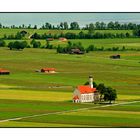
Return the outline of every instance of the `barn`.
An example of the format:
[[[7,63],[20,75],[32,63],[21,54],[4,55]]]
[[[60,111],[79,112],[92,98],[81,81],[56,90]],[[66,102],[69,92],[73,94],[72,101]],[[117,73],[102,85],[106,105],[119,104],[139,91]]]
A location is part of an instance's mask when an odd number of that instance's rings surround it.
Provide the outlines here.
[[[120,55],[118,54],[117,55],[113,55],[109,57],[111,58],[114,59],[120,59]]]
[[[93,77],[91,76],[89,76],[89,85],[81,85],[76,87],[73,94],[73,101],[74,103],[83,102],[92,102],[99,101],[99,94],[97,90],[95,90],[97,89],[93,87]]]
[[[9,75],[10,73],[10,71],[5,69],[0,68],[0,75]]]
[[[55,73],[56,71],[56,69],[54,68],[43,68],[42,67],[41,72],[48,73]]]

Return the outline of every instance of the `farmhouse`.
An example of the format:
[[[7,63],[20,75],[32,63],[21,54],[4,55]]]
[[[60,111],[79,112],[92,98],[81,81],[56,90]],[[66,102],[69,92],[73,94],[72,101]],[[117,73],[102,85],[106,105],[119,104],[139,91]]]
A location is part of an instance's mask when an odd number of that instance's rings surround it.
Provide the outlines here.
[[[41,72],[48,73],[55,73],[56,72],[55,68],[43,68],[42,67]]]
[[[120,59],[120,55],[116,54],[118,55],[114,55],[110,56],[110,58],[115,59]]]
[[[5,69],[0,68],[0,75],[6,75],[10,74],[10,71]]]
[[[61,41],[64,42],[68,41],[67,40],[67,38],[64,38],[62,37],[58,39]]]
[[[73,101],[74,103],[83,102],[94,102],[99,100],[99,94],[97,90],[95,90],[97,89],[93,87],[93,77],[91,76],[89,76],[89,85],[85,85],[77,86],[75,90],[74,89],[73,97]]]
[[[71,49],[70,54],[84,54],[84,52],[79,49]]]

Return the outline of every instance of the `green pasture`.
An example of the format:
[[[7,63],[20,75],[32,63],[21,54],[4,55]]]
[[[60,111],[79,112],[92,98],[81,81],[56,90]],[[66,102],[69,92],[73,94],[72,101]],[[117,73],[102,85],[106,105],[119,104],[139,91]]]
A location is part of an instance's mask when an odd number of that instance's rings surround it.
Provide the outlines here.
[[[19,120],[6,122],[0,122],[0,127],[140,127],[140,120],[139,116],[140,114],[139,103],[129,104],[129,103],[125,105],[111,106],[102,108],[102,106],[97,107],[99,108],[94,109],[84,110],[57,114],[57,115],[53,114],[34,117],[24,118]],[[47,109],[50,108],[46,103],[40,103],[36,102],[34,107],[30,105],[34,103],[27,102],[25,103],[24,102],[19,100],[15,105],[10,106],[7,110],[9,109],[10,110],[6,113],[4,106],[0,105],[0,109],[3,115],[0,114],[0,119],[2,119],[6,117],[8,120],[8,113],[10,118],[13,117],[13,118],[16,116],[21,117],[22,113],[22,117],[27,116],[33,115],[36,113],[41,114],[45,113],[49,113],[51,111]],[[56,107],[52,108],[53,104],[56,105],[56,103],[51,103],[51,110],[56,111],[55,109],[59,110],[59,105],[63,106],[63,109],[61,108],[62,111],[66,105],[68,106],[68,104],[64,104],[59,103]],[[7,102],[14,104],[10,101],[3,101],[5,102],[7,107]],[[86,106],[88,105],[84,104],[84,107],[90,107],[92,106]],[[21,102],[22,106],[21,103],[17,108],[17,104]],[[74,104],[73,109],[78,104]],[[27,103],[29,104],[27,106],[26,103]]]
[[[122,48],[124,46],[126,48],[130,48],[128,49],[133,48],[135,48],[140,49],[140,39],[138,38],[128,38],[120,39],[114,38],[116,39],[79,39],[73,40],[75,39],[69,40],[74,43],[79,42],[81,42],[84,47],[88,47],[90,45],[95,45],[95,47],[102,48],[100,47],[108,48],[117,47]]]
[[[38,127],[41,128],[39,127],[43,128],[44,126],[44,128],[49,127],[49,128],[54,127],[52,128],[61,127],[68,127],[72,128],[76,127],[80,128],[78,127],[89,127],[91,126],[83,125],[72,125],[68,124],[54,123],[46,123],[42,122],[44,123],[30,122],[23,122],[19,121],[21,122],[15,121],[11,121],[7,122],[2,122],[0,123],[0,127],[4,127],[5,128],[6,127],[11,128],[15,127],[18,128],[16,127],[21,128],[22,126],[22,128],[26,127],[25,128],[29,127],[28,128]]]
[[[127,110],[124,111],[122,108],[126,107],[126,105],[120,105],[113,107],[103,107],[105,108],[100,107],[96,109],[92,109],[83,111],[72,112],[59,114],[60,115],[50,115],[35,117],[27,118],[19,120],[19,122],[33,122],[44,123],[42,122],[48,123],[52,123],[54,124],[58,122],[62,124],[73,125],[73,124],[82,125],[86,125],[90,127],[140,127],[140,119],[139,115],[140,115],[139,103],[132,105],[134,104],[127,105]],[[114,108],[114,109],[111,110],[110,108]],[[117,111],[115,108],[118,108]]]
[[[0,51],[0,55],[1,67],[11,70],[11,75],[5,75],[0,77],[0,83],[6,85],[17,86],[21,89],[37,89],[44,90],[49,88],[58,90],[65,89],[71,91],[76,85],[83,84],[88,80],[88,75],[93,74],[97,83],[103,82],[107,85],[112,86],[123,92],[121,93],[127,93],[131,88],[134,92],[138,92],[139,88],[140,74],[139,72],[140,68],[140,64],[138,59],[135,60],[135,55],[140,56],[140,52],[133,52],[135,51],[127,52],[116,52],[120,54],[122,59],[118,60],[113,60],[108,57],[115,53],[113,52],[95,52],[79,56],[75,55],[71,55],[57,54],[54,50],[38,49],[26,49],[22,51],[11,51],[1,47]],[[58,73],[52,74],[47,74],[35,72],[35,70],[39,70],[44,67],[55,67],[57,72]]]
[[[50,113],[61,111],[67,111],[75,109],[88,108],[99,106],[98,108],[75,112],[64,113],[57,115],[53,114],[37,117],[33,117],[14,121],[0,122],[0,127],[140,127],[139,109],[140,103],[136,103],[123,105],[113,106],[102,108],[102,105],[90,103],[76,104],[72,103],[72,96],[74,88],[78,85],[82,85],[88,80],[88,76],[92,74],[96,83],[103,83],[107,86],[111,86],[117,90],[118,96],[116,103],[127,102],[138,100],[140,100],[140,51],[127,51],[113,52],[109,51],[97,52],[92,52],[82,55],[73,55],[57,54],[55,50],[26,48],[22,51],[10,50],[4,46],[0,50],[0,68],[4,68],[10,70],[10,75],[0,75],[0,121],[2,120],[33,115],[39,114]],[[36,72],[35,71],[45,67],[55,67],[57,73],[53,74],[47,74]],[[108,58],[114,54],[121,54],[121,60],[115,60]],[[130,40],[124,39],[120,39],[120,43],[122,40],[126,43],[134,42],[138,43],[139,39],[134,39]],[[105,39],[100,41],[105,41],[109,43],[111,42]]]

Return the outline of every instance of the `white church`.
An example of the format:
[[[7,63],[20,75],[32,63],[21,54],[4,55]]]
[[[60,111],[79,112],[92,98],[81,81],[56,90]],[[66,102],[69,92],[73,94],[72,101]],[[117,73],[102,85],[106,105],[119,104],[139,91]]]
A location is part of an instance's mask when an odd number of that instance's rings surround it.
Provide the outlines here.
[[[73,97],[73,101],[74,103],[83,102],[94,102],[99,100],[99,94],[97,90],[95,90],[97,89],[93,87],[93,77],[91,76],[89,76],[89,85],[83,85],[77,86],[75,90],[74,89]]]

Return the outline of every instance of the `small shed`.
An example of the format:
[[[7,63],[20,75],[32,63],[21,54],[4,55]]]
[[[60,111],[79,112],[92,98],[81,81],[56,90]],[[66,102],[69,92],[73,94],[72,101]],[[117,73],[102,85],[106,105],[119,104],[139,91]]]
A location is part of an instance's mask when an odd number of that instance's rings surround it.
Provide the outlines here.
[[[41,72],[48,73],[55,73],[56,71],[56,69],[54,68],[43,68],[42,67]]]
[[[10,71],[5,69],[0,68],[0,75],[9,75],[10,73]]]
[[[67,38],[62,37],[60,38],[58,39],[63,42],[67,42]]]
[[[120,59],[120,55],[118,54],[117,55],[113,55],[109,57],[111,58],[114,59]]]

